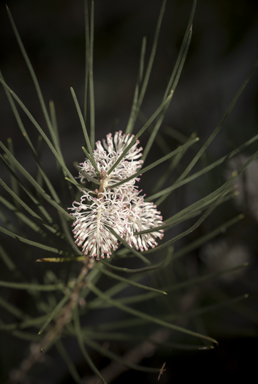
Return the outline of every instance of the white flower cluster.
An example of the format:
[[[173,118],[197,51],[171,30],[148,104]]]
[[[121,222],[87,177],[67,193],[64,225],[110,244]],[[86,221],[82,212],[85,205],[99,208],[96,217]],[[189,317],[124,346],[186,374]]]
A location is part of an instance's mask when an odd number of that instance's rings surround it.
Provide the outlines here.
[[[119,241],[108,228],[111,228],[123,239],[131,246],[141,251],[148,250],[149,246],[153,248],[157,245],[156,238],[162,239],[163,235],[163,230],[159,230],[144,234],[137,234],[137,232],[148,230],[163,225],[162,218],[154,203],[144,202],[144,196],[140,196],[140,192],[134,182],[140,181],[138,176],[116,187],[115,185],[133,175],[141,168],[143,161],[140,161],[142,148],[138,148],[139,141],[137,140],[116,167],[109,173],[110,169],[116,162],[128,145],[132,142],[135,135],[125,134],[120,131],[115,133],[114,138],[109,133],[106,140],[96,142],[96,148],[93,152],[95,162],[99,173],[96,170],[88,158],[83,163],[79,164],[79,177],[81,182],[95,180],[100,184],[99,189],[89,192],[85,191],[79,202],[74,201],[71,208],[68,208],[75,219],[73,225],[73,231],[76,244],[81,247],[84,254],[97,259],[107,257],[108,259],[114,250],[118,249]]]

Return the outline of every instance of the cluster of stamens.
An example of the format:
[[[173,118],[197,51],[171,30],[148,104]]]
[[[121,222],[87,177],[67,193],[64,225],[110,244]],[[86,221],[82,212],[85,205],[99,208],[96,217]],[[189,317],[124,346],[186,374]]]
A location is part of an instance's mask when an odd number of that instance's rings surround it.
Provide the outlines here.
[[[146,231],[163,225],[162,218],[153,203],[145,202],[143,197],[135,184],[139,179],[139,175],[117,186],[115,185],[134,175],[142,166],[141,154],[142,148],[138,148],[139,140],[135,142],[112,171],[109,171],[134,138],[134,135],[124,134],[120,131],[115,133],[114,138],[109,133],[106,140],[98,141],[93,152],[94,159],[98,172],[87,157],[83,163],[79,164],[79,178],[82,183],[94,179],[99,185],[95,191],[84,192],[79,202],[74,201],[71,208],[68,208],[75,220],[72,224],[75,242],[88,257],[107,258],[118,248],[119,242],[116,236],[111,232],[110,227],[120,237],[137,250],[144,251],[157,246],[156,238],[163,239],[163,230],[159,228],[155,231],[137,234],[142,231]]]

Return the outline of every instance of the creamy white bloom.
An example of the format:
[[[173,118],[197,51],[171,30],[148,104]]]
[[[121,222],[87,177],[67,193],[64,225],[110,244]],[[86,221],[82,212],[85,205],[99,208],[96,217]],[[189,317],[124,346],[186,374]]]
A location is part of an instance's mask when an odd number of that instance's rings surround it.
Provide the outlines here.
[[[111,232],[109,228],[111,228],[132,247],[143,252],[158,245],[155,239],[162,239],[164,230],[160,229],[155,230],[148,233],[138,234],[139,232],[152,230],[163,225],[162,217],[154,204],[149,202],[144,202],[144,194],[142,197],[135,184],[140,178],[135,178],[116,187],[114,185],[122,181],[135,174],[144,161],[140,160],[142,148],[138,148],[138,140],[134,143],[121,162],[118,163],[112,172],[108,173],[111,168],[126,148],[132,141],[134,136],[129,134],[124,134],[120,131],[115,133],[113,139],[112,134],[108,134],[105,140],[96,142],[96,149],[93,154],[99,173],[99,175],[88,159],[83,163],[80,164],[80,173],[79,177],[82,181],[95,179],[98,183],[100,188],[90,192],[85,191],[79,202],[73,201],[72,208],[68,208],[74,218],[73,231],[76,245],[82,248],[82,252],[89,257],[96,257],[97,260],[105,257],[109,258],[113,251],[118,248],[119,243],[116,237]]]
[[[93,152],[95,161],[99,172],[106,175],[104,185],[105,188],[110,187],[136,173],[141,168],[143,161],[139,159],[142,155],[142,147],[138,148],[139,141],[137,140],[126,154],[123,159],[108,176],[107,173],[115,163],[126,148],[132,141],[135,135],[126,134],[122,134],[122,131],[115,132],[114,139],[111,133],[106,136],[106,140],[102,139],[102,145],[100,141],[96,142],[96,148]],[[82,183],[86,179],[87,181],[87,175],[98,181],[98,176],[95,169],[88,158],[84,162],[79,164],[79,176]],[[135,178],[128,182],[131,186],[137,181],[139,181],[139,178]]]
[[[128,186],[126,190],[122,190],[111,191],[110,189],[98,194],[98,198],[87,192],[82,196],[80,202],[73,201],[72,208],[68,208],[75,219],[73,226],[73,230],[75,241],[78,247],[82,247],[82,252],[89,257],[96,257],[97,260],[105,257],[109,258],[113,252],[118,248],[118,240],[109,230],[110,227],[131,246],[141,251],[148,250],[149,247],[153,248],[157,245],[156,238],[163,239],[163,230],[158,229],[150,233],[142,234],[138,235],[137,232],[151,229],[163,225],[162,218],[154,203],[144,202],[144,196],[138,196],[138,191],[134,188]]]
[[[111,227],[122,238],[126,232],[124,224],[124,218],[126,214],[126,202],[119,199],[116,195],[109,191],[104,191],[98,198],[93,196],[87,192],[82,196],[80,202],[73,201],[72,208],[67,208],[72,212],[70,213],[75,219],[73,225],[74,229],[73,230],[75,241],[78,247],[82,247],[82,252],[90,257],[103,258],[106,256],[109,258],[113,251],[117,249],[118,245],[118,239],[112,234],[111,234],[107,226]]]
[[[137,196],[137,198],[132,201],[130,205],[127,209],[127,223],[126,228],[128,229],[126,234],[125,239],[131,247],[134,247],[138,250],[142,251],[147,250],[151,247],[152,248],[156,247],[158,244],[155,239],[157,238],[162,239],[164,235],[164,230],[158,229],[149,233],[141,234],[138,235],[137,232],[139,232],[152,229],[163,225],[163,218],[160,211],[158,211],[156,205],[150,202],[144,202],[144,196]]]

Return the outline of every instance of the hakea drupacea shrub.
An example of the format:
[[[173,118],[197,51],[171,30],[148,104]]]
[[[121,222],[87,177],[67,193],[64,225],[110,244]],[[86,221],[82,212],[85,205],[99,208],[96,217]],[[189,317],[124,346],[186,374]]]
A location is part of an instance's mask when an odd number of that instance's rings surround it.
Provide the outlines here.
[[[156,238],[163,239],[163,233],[162,229],[143,234],[136,233],[164,225],[162,217],[154,204],[143,200],[146,195],[139,195],[142,191],[134,184],[141,179],[136,177],[116,187],[115,185],[135,174],[142,166],[141,154],[142,148],[138,148],[139,141],[137,140],[109,175],[108,172],[126,148],[133,141],[134,135],[124,134],[120,131],[115,133],[114,137],[109,133],[106,140],[96,142],[96,149],[92,152],[99,174],[88,158],[84,162],[79,164],[79,178],[81,182],[96,180],[101,185],[94,191],[84,192],[79,202],[74,201],[71,208],[68,208],[75,220],[72,225],[75,241],[78,247],[82,247],[82,252],[89,257],[108,258],[119,247],[119,240],[109,231],[110,227],[124,240],[131,246],[141,251],[148,250],[149,246],[153,248],[157,245]]]

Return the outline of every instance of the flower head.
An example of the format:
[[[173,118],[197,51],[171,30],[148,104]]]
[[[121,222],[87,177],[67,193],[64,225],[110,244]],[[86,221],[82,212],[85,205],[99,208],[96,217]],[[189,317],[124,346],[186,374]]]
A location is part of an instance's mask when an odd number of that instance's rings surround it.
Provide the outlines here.
[[[82,252],[90,257],[103,258],[106,256],[109,258],[113,251],[117,249],[118,245],[118,239],[111,233],[107,227],[112,227],[119,236],[123,238],[125,232],[123,216],[125,216],[125,210],[126,204],[119,199],[112,193],[106,190],[101,197],[93,197],[90,193],[86,192],[81,198],[79,202],[74,201],[71,208],[68,209],[72,212],[70,213],[75,219],[73,226],[74,239],[76,239],[75,243],[80,247],[82,247]]]
[[[137,172],[137,170],[141,168],[143,161],[140,160],[142,148],[138,148],[139,141],[137,140],[125,155],[123,159],[109,175],[108,172],[115,163],[126,148],[132,141],[135,135],[126,134],[122,134],[122,131],[115,132],[114,139],[111,133],[106,136],[106,140],[102,139],[102,145],[100,141],[96,142],[96,148],[93,152],[95,162],[100,173],[105,173],[106,177],[104,186],[112,188],[113,185],[131,176]],[[98,176],[95,169],[88,158],[83,163],[79,164],[80,171],[79,172],[79,176],[82,182],[87,179],[87,175],[96,180],[98,180]],[[132,185],[139,179],[132,179],[129,183]]]
[[[96,142],[96,150],[92,152],[100,174],[98,174],[88,158],[80,166],[80,172],[79,177],[82,181],[95,179],[100,184],[99,188],[94,191],[84,193],[79,202],[74,201],[71,208],[68,208],[74,218],[73,231],[76,244],[82,248],[82,252],[89,257],[96,257],[96,259],[108,257],[118,248],[118,241],[109,228],[111,228],[116,232],[118,236],[125,240],[129,246],[134,247],[138,250],[143,251],[153,248],[157,245],[156,238],[163,239],[163,229],[152,230],[163,225],[162,218],[154,203],[144,202],[144,196],[141,196],[135,184],[140,179],[135,177],[119,186],[114,187],[118,182],[123,181],[137,172],[143,162],[140,160],[142,148],[138,148],[138,140],[134,143],[121,160],[109,174],[111,168],[117,161],[123,152],[132,142],[134,136],[129,134],[124,134],[120,131],[115,133],[114,139],[111,134],[106,135],[106,140]],[[137,234],[143,231],[148,232]]]
[[[162,239],[164,235],[164,229],[158,229],[154,231],[142,234],[138,234],[136,232],[147,231],[152,229],[163,225],[163,218],[160,211],[158,211],[156,205],[150,202],[144,202],[144,198],[140,196],[132,202],[130,209],[128,209],[127,214],[127,224],[130,229],[127,233],[125,238],[129,245],[141,251],[148,250],[150,247],[153,248],[158,245],[155,239],[157,238]]]

